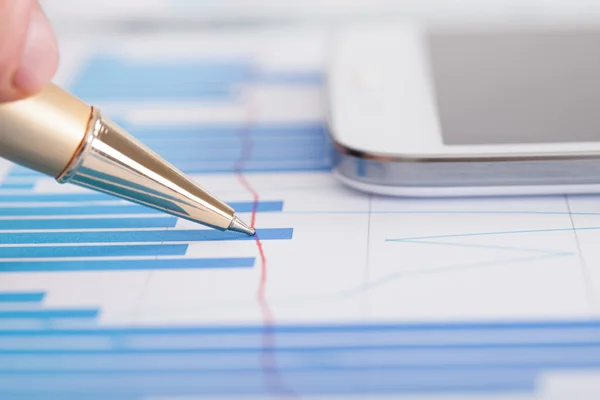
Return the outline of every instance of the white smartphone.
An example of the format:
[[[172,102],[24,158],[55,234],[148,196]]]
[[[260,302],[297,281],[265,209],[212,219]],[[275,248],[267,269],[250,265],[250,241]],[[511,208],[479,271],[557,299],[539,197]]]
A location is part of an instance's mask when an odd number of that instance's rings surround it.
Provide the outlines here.
[[[327,76],[328,122],[335,154],[334,175],[352,187],[374,193],[404,196],[454,196],[590,193],[600,192],[600,25],[554,24],[531,25],[491,24],[476,26],[425,26],[400,22],[379,26],[366,26],[346,28],[336,33],[332,42]]]

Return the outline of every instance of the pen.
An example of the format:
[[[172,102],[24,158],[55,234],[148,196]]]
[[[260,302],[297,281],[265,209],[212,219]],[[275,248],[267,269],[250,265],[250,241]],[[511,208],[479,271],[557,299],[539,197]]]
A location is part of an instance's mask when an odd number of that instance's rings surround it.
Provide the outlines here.
[[[54,84],[50,84],[43,91],[26,99],[0,104],[0,157],[12,162],[56,179],[60,183],[70,183],[108,194],[223,231],[229,230],[254,235],[255,231],[239,219],[230,206],[213,196],[112,121],[105,117],[97,107],[89,105],[75,96]]]

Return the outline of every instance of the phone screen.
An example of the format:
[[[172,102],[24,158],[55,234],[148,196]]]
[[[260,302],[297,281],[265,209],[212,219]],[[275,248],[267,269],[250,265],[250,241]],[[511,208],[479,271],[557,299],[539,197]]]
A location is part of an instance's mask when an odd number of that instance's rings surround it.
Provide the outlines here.
[[[600,141],[600,30],[588,29],[575,30],[513,30],[509,31],[429,32],[427,36],[427,48],[434,95],[444,143],[448,145],[470,145]]]

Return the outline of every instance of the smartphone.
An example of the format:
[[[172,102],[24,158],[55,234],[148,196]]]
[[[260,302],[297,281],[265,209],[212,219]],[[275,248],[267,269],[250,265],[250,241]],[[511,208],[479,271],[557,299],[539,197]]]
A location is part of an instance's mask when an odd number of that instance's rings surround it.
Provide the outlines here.
[[[357,189],[380,194],[404,196],[454,196],[595,193],[600,192],[600,24],[523,24],[495,23],[476,25],[425,26],[413,23],[398,22],[375,26],[346,27],[335,33],[331,42],[327,74],[327,121],[334,151],[334,175],[344,183]]]

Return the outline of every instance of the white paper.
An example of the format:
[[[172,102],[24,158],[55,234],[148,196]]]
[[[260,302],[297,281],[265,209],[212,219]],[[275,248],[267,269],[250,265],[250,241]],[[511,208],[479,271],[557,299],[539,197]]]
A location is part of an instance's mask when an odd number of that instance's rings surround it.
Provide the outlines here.
[[[36,201],[5,201],[0,205],[2,249],[31,246],[29,254],[0,259],[0,287],[1,293],[42,293],[44,301],[4,301],[0,322],[0,393],[54,393],[69,399],[78,390],[107,399],[126,394],[132,398],[212,398],[243,393],[256,398],[275,398],[291,391],[301,398],[345,398],[354,392],[361,398],[422,398],[569,399],[568,391],[543,390],[537,379],[558,369],[593,368],[600,364],[600,263],[600,196],[434,200],[381,198],[350,190],[334,180],[327,170],[277,171],[278,165],[322,165],[328,162],[318,135],[312,142],[291,128],[323,125],[326,95],[317,79],[302,83],[267,83],[274,76],[319,76],[325,64],[326,37],[319,31],[290,31],[252,33],[107,37],[91,47],[84,38],[65,38],[62,43],[63,63],[56,81],[71,90],[94,57],[109,56],[122,62],[123,68],[157,66],[166,61],[174,66],[206,60],[247,58],[261,79],[237,82],[233,98],[158,96],[142,99],[95,97],[105,83],[117,91],[133,82],[110,80],[122,71],[109,66],[97,73],[97,92],[88,91],[85,98],[130,127],[164,128],[166,134],[150,139],[159,153],[179,157],[192,152],[190,157],[178,164],[190,168],[232,168],[232,158],[263,169],[259,172],[192,173],[198,182],[227,202],[283,203],[282,210],[255,212],[255,226],[261,233],[281,228],[294,230],[291,239],[261,240],[265,263],[255,241],[199,241],[147,239],[138,232],[168,232],[206,229],[182,219],[167,227],[6,229],[6,221],[47,220],[62,218],[72,220],[157,219],[164,215],[122,212],[68,215],[25,213],[23,206],[38,209],[119,206],[120,200],[78,200],[46,201],[41,196],[62,194],[72,196],[90,194],[88,190],[55,184],[52,179],[5,172],[3,184],[32,184],[32,188],[0,188],[0,199],[20,194]],[[183,255],[111,255],[35,256],[41,247],[115,246],[101,233],[132,232],[131,238],[117,245],[187,246]],[[238,125],[240,134],[227,141],[208,129],[213,140],[195,141],[187,134],[178,151],[169,133],[191,127]],[[175,268],[184,259],[254,258],[248,268]],[[123,267],[109,271],[105,267],[119,261],[167,260],[161,269]],[[100,234],[90,242],[46,241],[65,233]],[[149,74],[147,85],[151,92],[168,83],[165,77]],[[32,315],[28,311],[54,309],[67,312],[64,316]],[[256,132],[256,126],[271,127],[285,123],[289,127],[269,134]],[[19,268],[27,263],[47,270],[24,273]],[[79,260],[73,271],[63,271],[59,265]],[[19,235],[42,234],[27,245]],[[238,215],[249,223],[254,217],[248,209]],[[50,261],[59,263],[58,270],[48,270]],[[275,325],[276,334],[262,328]],[[251,147],[250,159],[243,155]]]

